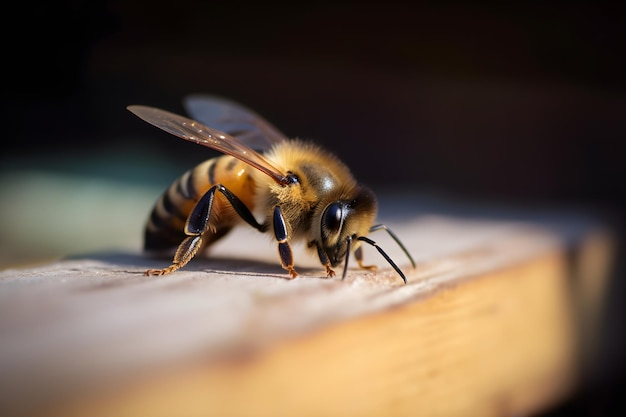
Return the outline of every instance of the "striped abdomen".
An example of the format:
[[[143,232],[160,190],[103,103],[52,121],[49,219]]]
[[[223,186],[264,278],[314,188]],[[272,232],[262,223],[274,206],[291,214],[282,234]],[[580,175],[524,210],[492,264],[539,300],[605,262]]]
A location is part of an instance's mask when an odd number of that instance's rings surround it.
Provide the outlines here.
[[[171,184],[156,202],[146,225],[144,236],[144,250],[163,250],[177,247],[187,235],[184,232],[185,223],[189,214],[198,200],[214,185],[219,183],[223,185],[239,197],[250,210],[254,210],[255,185],[254,180],[250,175],[251,168],[243,162],[230,156],[221,156],[206,161],[186,172]],[[205,247],[226,234],[240,219],[223,196],[217,193],[211,213],[211,228],[204,236]]]

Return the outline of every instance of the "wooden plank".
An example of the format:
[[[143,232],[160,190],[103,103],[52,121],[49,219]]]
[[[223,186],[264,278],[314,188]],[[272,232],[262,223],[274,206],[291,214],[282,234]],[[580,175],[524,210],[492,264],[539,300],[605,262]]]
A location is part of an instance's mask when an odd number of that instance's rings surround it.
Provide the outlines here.
[[[494,416],[531,413],[542,409],[567,395],[577,383],[581,344],[580,317],[591,329],[601,304],[612,247],[611,236],[595,223],[561,215],[524,221],[460,215],[396,215],[391,224],[417,259],[417,268],[410,269],[400,250],[382,233],[375,238],[406,271],[408,286],[370,249],[365,257],[381,266],[377,273],[351,269],[346,280],[320,278],[321,270],[311,255],[298,250],[296,260],[303,277],[286,281],[272,245],[248,230],[238,230],[212,251],[212,259],[196,260],[185,269],[165,278],[144,277],[143,270],[168,263],[131,253],[109,254],[65,260],[33,268],[0,271],[0,409],[16,415],[208,415],[461,415]]]

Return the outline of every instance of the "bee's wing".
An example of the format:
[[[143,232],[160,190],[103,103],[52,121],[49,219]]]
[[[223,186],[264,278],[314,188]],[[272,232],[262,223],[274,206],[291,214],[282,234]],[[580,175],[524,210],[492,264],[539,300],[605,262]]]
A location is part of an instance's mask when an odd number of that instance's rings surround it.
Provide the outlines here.
[[[256,150],[265,150],[273,144],[288,139],[284,134],[258,114],[238,103],[216,96],[200,94],[186,96],[183,102],[185,109],[191,118],[235,137],[245,144]]]
[[[280,184],[286,184],[290,181],[285,177],[284,171],[266,158],[238,140],[234,137],[219,130],[211,128],[188,118],[157,108],[139,105],[131,105],[126,108],[143,120],[169,133],[189,141],[211,148],[239,159],[266,174]]]

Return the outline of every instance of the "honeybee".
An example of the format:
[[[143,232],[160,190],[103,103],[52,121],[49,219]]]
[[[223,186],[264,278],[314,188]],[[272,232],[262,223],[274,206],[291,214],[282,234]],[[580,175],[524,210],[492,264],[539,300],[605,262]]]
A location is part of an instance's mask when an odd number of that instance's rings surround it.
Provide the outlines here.
[[[405,274],[377,243],[366,236],[373,231],[385,230],[404,252],[415,267],[413,258],[395,234],[384,224],[374,224],[377,213],[377,200],[372,191],[356,182],[347,166],[331,153],[312,143],[296,139],[291,140],[255,112],[235,102],[213,96],[197,95],[186,97],[185,106],[190,115],[212,126],[157,108],[137,105],[127,106],[128,110],[145,121],[180,138],[214,149],[225,154],[208,160],[189,170],[171,184],[156,202],[145,228],[144,249],[150,251],[177,248],[171,265],[162,269],[148,269],[145,275],[165,275],[184,267],[198,252],[214,243],[242,221],[261,232],[271,232],[276,240],[280,262],[291,280],[297,276],[290,241],[304,241],[307,247],[316,252],[328,278],[335,275],[333,268],[344,262],[342,280],[346,275],[350,253],[354,254],[359,267],[371,270],[376,267],[363,264],[362,242],[374,246],[406,283]],[[260,223],[253,213],[263,217]]]

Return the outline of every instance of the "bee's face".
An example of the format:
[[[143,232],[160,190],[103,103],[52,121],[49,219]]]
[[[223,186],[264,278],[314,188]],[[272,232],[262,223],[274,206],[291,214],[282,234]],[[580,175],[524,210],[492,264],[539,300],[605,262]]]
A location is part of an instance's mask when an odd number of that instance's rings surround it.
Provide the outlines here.
[[[333,201],[325,207],[320,219],[321,243],[322,248],[328,257],[333,267],[337,266],[340,263],[348,256],[347,252],[349,239],[367,235],[372,224],[376,216],[377,206],[376,200],[373,193],[365,187],[360,186],[352,199],[345,199]],[[353,245],[352,248],[356,249],[357,245]]]

